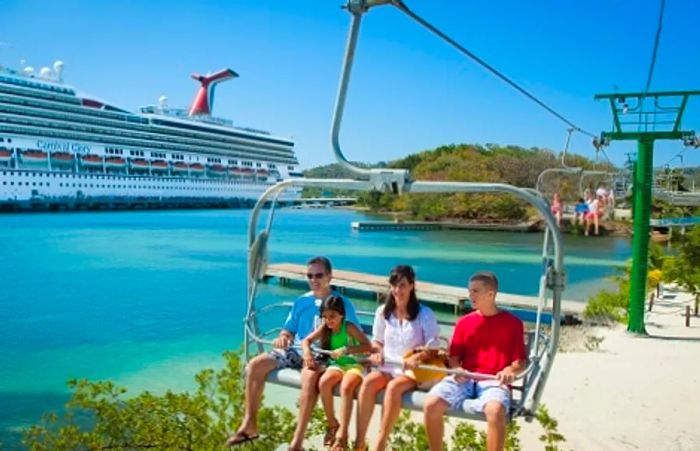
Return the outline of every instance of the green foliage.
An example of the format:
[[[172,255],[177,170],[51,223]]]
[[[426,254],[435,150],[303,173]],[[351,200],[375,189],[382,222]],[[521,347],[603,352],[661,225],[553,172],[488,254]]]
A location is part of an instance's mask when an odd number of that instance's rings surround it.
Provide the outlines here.
[[[237,353],[225,353],[226,366],[217,372],[208,368],[195,375],[197,387],[193,393],[174,393],[169,391],[162,395],[145,392],[129,398],[126,389],[118,387],[111,382],[91,382],[84,380],[73,380],[68,383],[74,393],[61,417],[54,413],[45,414],[41,422],[24,431],[23,444],[31,451],[131,449],[185,450],[222,449],[227,437],[236,430],[242,420],[244,399],[243,365]],[[290,410],[277,406],[270,407],[262,406],[258,416],[259,438],[252,443],[238,447],[243,451],[273,449],[291,440],[298,419]],[[423,424],[411,421],[409,411],[403,411],[390,437],[391,449],[427,449],[427,436]],[[486,438],[484,432],[478,431],[471,423],[459,421],[449,441],[450,450],[486,451]],[[557,430],[557,422],[543,409],[539,409],[537,418],[545,429],[541,439],[547,446],[547,450],[557,450],[556,444],[565,440]],[[322,435],[326,424],[325,417],[321,409],[314,409],[306,437]],[[522,450],[518,435],[520,428],[515,420],[507,425],[506,451]]]
[[[612,278],[618,286],[613,290],[602,290],[590,297],[584,310],[584,316],[589,319],[600,320],[611,320],[623,323],[627,323],[628,313],[632,261],[628,260],[623,268],[618,270],[619,274]],[[649,244],[647,289],[655,288],[658,272],[663,271],[665,280],[669,277],[665,274],[668,269],[668,262],[672,258],[667,256],[662,246],[650,241]]]
[[[546,406],[542,405],[538,409],[536,415],[537,420],[544,430],[544,433],[539,438],[545,445],[545,451],[558,451],[561,449],[559,445],[566,441],[563,435],[558,430],[558,421],[551,417]]]
[[[473,424],[466,422],[461,422],[455,427],[451,441],[450,451],[457,451],[461,450],[472,451],[479,451],[486,450],[486,435],[484,431],[478,431]]]
[[[676,245],[676,255],[664,261],[663,271],[665,280],[674,281],[681,285],[695,295],[700,297],[700,227],[694,227],[684,234]]]
[[[407,410],[403,410],[400,415],[390,436],[390,449],[404,450],[415,449],[428,449],[427,435],[424,425],[410,420],[410,412]]]
[[[588,299],[584,312],[586,318],[597,320],[602,319],[607,320],[611,320],[623,323],[627,321],[629,298],[629,283],[624,284],[620,284],[616,291],[602,290],[595,294]]]
[[[169,391],[162,395],[144,392],[133,397],[127,397],[127,390],[116,386],[111,382],[91,382],[84,380],[73,380],[68,383],[74,393],[62,418],[52,412],[44,416],[41,423],[33,426],[24,432],[23,444],[33,451],[54,450],[124,449],[150,448],[164,450],[203,449],[221,449],[226,439],[241,423],[243,412],[243,365],[238,354],[225,353],[226,366],[217,372],[207,368],[196,375],[197,389],[192,393],[174,393]],[[261,433],[260,438],[254,442],[255,449],[273,449],[281,443],[289,442],[293,434],[296,418],[288,409],[276,406],[260,408],[258,423]]]

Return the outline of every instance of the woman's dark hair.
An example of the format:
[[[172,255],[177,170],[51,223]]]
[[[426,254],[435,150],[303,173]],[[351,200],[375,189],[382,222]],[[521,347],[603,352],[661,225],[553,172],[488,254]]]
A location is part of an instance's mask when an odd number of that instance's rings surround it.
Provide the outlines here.
[[[414,321],[417,317],[420,310],[420,306],[415,291],[415,273],[411,266],[405,265],[398,265],[393,268],[389,276],[389,281],[390,285],[394,286],[404,279],[409,283],[414,285],[409,297],[407,308],[408,317],[409,321]],[[390,289],[386,297],[386,302],[384,308],[384,317],[388,320],[396,308],[396,301]]]
[[[338,296],[331,295],[323,301],[320,307],[320,315],[322,318],[325,311],[329,310],[337,312],[341,316],[345,317],[345,305],[343,299]],[[324,325],[324,326],[321,338],[321,349],[330,350],[331,329]]]

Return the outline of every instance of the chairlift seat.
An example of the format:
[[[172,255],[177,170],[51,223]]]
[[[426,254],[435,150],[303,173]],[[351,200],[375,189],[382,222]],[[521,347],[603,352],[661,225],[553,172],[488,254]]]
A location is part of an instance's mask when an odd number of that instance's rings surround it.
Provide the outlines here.
[[[288,368],[283,368],[272,371],[267,378],[267,382],[292,388],[301,389],[301,374],[300,370]],[[422,412],[429,391],[419,388],[405,393],[402,398],[402,408],[414,411]],[[481,413],[474,413],[470,407],[476,400],[465,400],[460,409],[454,409],[450,407],[445,413],[446,416],[470,420],[485,421],[485,415]],[[531,376],[532,372],[524,378],[515,382],[512,386],[514,398],[509,415],[510,419],[520,413],[521,408],[519,396]],[[530,355],[530,345],[534,336],[532,331],[525,332],[526,350],[526,355]],[[382,405],[385,391],[381,391],[376,398],[376,404]],[[339,396],[338,386],[335,390],[335,396]],[[536,367],[533,372],[537,371]]]

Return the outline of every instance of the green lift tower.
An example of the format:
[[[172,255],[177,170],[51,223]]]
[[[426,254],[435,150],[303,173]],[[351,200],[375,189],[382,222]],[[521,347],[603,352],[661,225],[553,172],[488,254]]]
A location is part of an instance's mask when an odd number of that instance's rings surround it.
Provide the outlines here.
[[[638,144],[637,162],[633,178],[633,235],[633,250],[629,308],[628,332],[639,334],[646,334],[644,318],[648,261],[653,170],[653,149],[655,140],[682,140],[688,145],[697,145],[697,139],[694,132],[689,130],[681,130],[681,120],[690,96],[699,95],[700,91],[676,91],[672,92],[652,92],[601,94],[595,95],[595,100],[609,100],[613,115],[613,131],[603,132],[597,145],[602,145],[614,140],[636,140]]]

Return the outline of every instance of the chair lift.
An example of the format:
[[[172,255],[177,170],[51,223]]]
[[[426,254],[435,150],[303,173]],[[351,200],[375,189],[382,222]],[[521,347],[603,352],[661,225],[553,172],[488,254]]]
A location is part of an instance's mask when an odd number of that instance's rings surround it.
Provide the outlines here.
[[[545,191],[544,180],[546,175],[555,173],[560,174],[573,174],[579,177],[578,190],[578,196],[584,198],[587,190],[585,179],[588,177],[595,177],[600,176],[604,177],[612,189],[615,183],[615,173],[607,171],[595,170],[589,170],[578,167],[568,166],[566,162],[566,158],[572,134],[577,130],[568,127],[565,145],[560,157],[561,167],[555,168],[547,168],[540,173],[536,182],[535,189],[539,192],[546,198]],[[598,159],[598,153],[603,145],[598,140],[594,140],[593,144],[596,149],[596,164]]]
[[[271,340],[281,329],[260,330],[258,319],[276,309],[291,309],[292,302],[274,303],[258,308],[256,301],[258,284],[264,278],[267,259],[267,247],[272,228],[277,196],[289,188],[314,187],[363,191],[387,191],[395,193],[477,193],[490,192],[510,194],[530,203],[542,216],[545,227],[542,251],[542,274],[539,281],[539,299],[534,330],[527,332],[528,364],[514,384],[514,398],[510,414],[511,418],[522,416],[529,421],[533,418],[542,395],[557,351],[561,319],[561,298],[565,282],[563,241],[559,230],[546,202],[534,189],[496,183],[443,182],[412,180],[406,169],[365,169],[354,166],[344,156],[339,144],[339,135],[348,84],[362,15],[374,6],[389,3],[402,9],[402,2],[383,0],[350,0],[346,7],[352,15],[331,128],[331,144],[338,162],[358,177],[354,179],[287,179],[272,186],[262,194],[251,213],[248,232],[248,257],[247,312],[244,322],[245,343],[244,348],[246,361],[253,351],[259,353],[271,345]],[[275,370],[268,378],[268,382],[300,388],[300,372],[292,369]],[[417,390],[404,395],[402,407],[414,410],[422,410],[427,393]],[[461,418],[484,420],[484,416],[471,413],[466,403],[461,409],[449,409],[446,415]],[[265,204],[271,204],[266,227],[258,234],[258,221]],[[462,370],[449,370],[422,365],[422,369],[490,378],[494,375],[475,375]],[[548,325],[543,320],[543,311],[551,300],[551,319]]]

